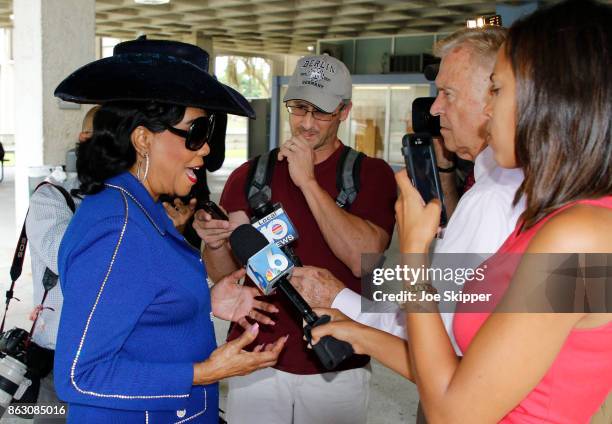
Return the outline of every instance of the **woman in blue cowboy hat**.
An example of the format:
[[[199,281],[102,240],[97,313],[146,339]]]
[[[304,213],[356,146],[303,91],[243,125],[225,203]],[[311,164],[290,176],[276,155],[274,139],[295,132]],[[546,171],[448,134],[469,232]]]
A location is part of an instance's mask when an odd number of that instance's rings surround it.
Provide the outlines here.
[[[192,45],[176,42],[140,39],[117,45],[112,57],[90,63],[66,78],[56,89],[55,95],[67,101],[102,104],[95,117],[92,139],[78,147],[77,166],[82,192],[87,195],[69,227],[61,244],[58,260],[64,302],[55,357],[55,383],[59,397],[68,403],[68,421],[78,423],[142,422],[151,423],[187,422],[218,423],[218,380],[275,364],[286,338],[281,338],[272,345],[256,347],[252,353],[242,349],[254,340],[259,330],[258,324],[248,325],[245,315],[268,324],[270,319],[257,310],[274,312],[274,307],[254,299],[256,292],[237,284],[244,271],[235,273],[219,281],[209,290],[206,271],[199,252],[188,245],[172,224],[158,199],[163,194],[185,196],[197,181],[196,170],[204,165],[204,158],[210,151],[207,143],[213,130],[215,111],[253,117],[253,110],[240,94],[215,80],[207,73],[208,59],[206,52]],[[239,323],[247,328],[243,337],[220,347],[216,346],[212,315]]]

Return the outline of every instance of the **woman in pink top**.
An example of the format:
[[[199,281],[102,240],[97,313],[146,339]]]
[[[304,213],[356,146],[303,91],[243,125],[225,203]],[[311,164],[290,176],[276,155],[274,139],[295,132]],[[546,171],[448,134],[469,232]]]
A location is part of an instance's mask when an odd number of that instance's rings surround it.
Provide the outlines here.
[[[460,362],[455,354],[438,313],[408,313],[406,320],[409,348],[402,340],[351,321],[337,312],[332,312],[335,322],[314,331],[315,340],[327,334],[349,341],[358,353],[370,354],[416,383],[429,423],[587,423],[612,389],[612,315],[609,304],[596,312],[556,313],[516,313],[515,295],[524,301],[534,279],[526,271],[533,271],[533,254],[601,253],[610,255],[612,248],[612,144],[611,136],[612,100],[612,8],[589,1],[569,1],[539,11],[512,26],[506,42],[499,51],[491,85],[491,97],[487,105],[489,142],[500,165],[509,168],[520,166],[525,171],[525,181],[516,196],[526,196],[527,208],[516,230],[488,263],[487,288],[494,294],[491,306],[497,313],[471,311],[459,305],[454,323],[455,336],[465,355]],[[425,205],[403,171],[395,175],[402,193],[396,205],[401,253],[427,253],[439,225],[440,207],[436,201]],[[603,292],[612,290],[610,271]],[[473,283],[464,287],[464,293],[476,290]],[[432,291],[422,282],[422,291]],[[420,304],[427,309],[436,304]]]

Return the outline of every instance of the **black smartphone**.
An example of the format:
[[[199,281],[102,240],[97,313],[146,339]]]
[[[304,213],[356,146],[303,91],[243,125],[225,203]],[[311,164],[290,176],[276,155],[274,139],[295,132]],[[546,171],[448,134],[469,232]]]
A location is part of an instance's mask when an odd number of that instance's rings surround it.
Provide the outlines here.
[[[224,220],[228,221],[230,219],[217,204],[211,200],[207,200],[199,204],[198,205],[197,209],[202,209],[211,215],[213,219],[220,220]]]
[[[442,207],[440,225],[445,226],[447,222],[447,217],[442,189],[431,135],[428,133],[416,133],[414,134],[406,134],[402,140],[402,153],[404,157],[407,170],[413,184],[417,189],[426,203],[435,198],[439,199]]]

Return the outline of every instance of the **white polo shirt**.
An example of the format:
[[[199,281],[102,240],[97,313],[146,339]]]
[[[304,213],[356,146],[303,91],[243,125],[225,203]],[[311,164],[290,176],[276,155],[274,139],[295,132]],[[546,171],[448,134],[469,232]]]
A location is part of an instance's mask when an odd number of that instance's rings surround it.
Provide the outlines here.
[[[499,167],[493,158],[493,150],[488,146],[476,158],[474,168],[475,183],[461,198],[447,225],[443,239],[435,242],[434,253],[495,253],[514,229],[521,214],[525,207],[524,198],[515,206],[512,205],[516,191],[524,179],[522,169],[506,169]],[[336,297],[331,306],[341,311],[352,319],[369,326],[377,328],[403,338],[407,338],[404,326],[405,321],[402,312],[396,308],[388,313],[362,313],[361,296],[345,287]],[[443,321],[458,354],[461,354],[456,344],[452,331],[452,313],[442,313]]]

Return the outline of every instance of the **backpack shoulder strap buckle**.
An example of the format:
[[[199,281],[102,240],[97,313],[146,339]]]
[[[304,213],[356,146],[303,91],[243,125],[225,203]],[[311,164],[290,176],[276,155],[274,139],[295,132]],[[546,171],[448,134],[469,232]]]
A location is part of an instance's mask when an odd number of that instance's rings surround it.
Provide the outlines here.
[[[336,198],[336,204],[343,209],[347,210],[355,200],[359,191],[360,166],[364,156],[364,154],[355,150],[348,146],[344,146],[337,169],[336,184],[338,191],[338,195]]]

